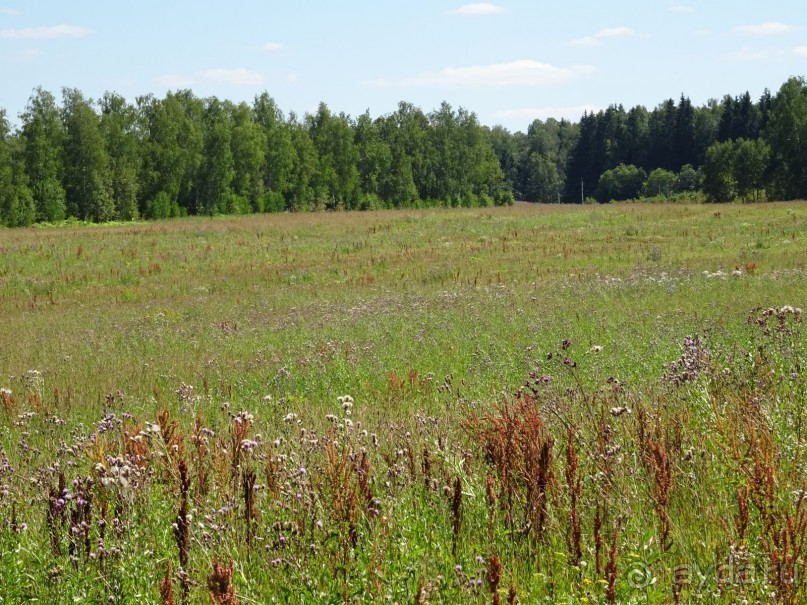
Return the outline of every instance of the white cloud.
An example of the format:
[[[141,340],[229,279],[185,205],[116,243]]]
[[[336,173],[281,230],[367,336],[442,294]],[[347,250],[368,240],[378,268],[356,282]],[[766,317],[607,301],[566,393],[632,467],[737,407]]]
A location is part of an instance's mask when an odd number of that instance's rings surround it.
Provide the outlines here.
[[[451,14],[470,15],[480,15],[499,14],[507,12],[505,8],[500,6],[489,3],[483,3],[474,3],[466,4],[450,12]]]
[[[609,37],[630,36],[634,34],[634,32],[631,28],[622,26],[622,27],[607,28],[601,30],[595,34],[595,37],[602,38]]]
[[[67,38],[76,38],[86,36],[93,32],[91,29],[83,27],[64,24],[53,26],[48,26],[27,28],[11,29],[4,29],[0,30],[0,38],[9,39],[44,39]]]
[[[591,105],[578,105],[580,106],[523,108],[499,110],[493,113],[495,117],[505,120],[519,120],[531,122],[537,119],[546,120],[550,118],[560,119],[563,118],[570,121],[578,122],[584,112],[595,113],[605,108]]]
[[[741,26],[734,28],[735,32],[745,35],[772,35],[784,33],[794,30],[794,27],[780,22],[767,22],[762,24]]]
[[[272,52],[281,50],[285,48],[285,44],[277,42],[272,42],[264,45],[263,50]]]
[[[587,36],[571,40],[571,45],[582,46],[597,46],[602,45],[603,39],[613,37],[620,37],[631,36],[635,34],[634,30],[631,28],[622,26],[620,27],[606,28],[599,31],[592,36]]]
[[[201,72],[202,76],[210,80],[230,84],[250,86],[260,85],[263,81],[263,77],[256,72],[250,71],[244,68],[237,68],[235,69],[211,69]]]
[[[743,47],[736,51],[726,54],[725,58],[731,61],[746,62],[754,62],[767,60],[782,56],[784,54],[782,50],[769,51],[765,51],[754,49],[750,47]]]
[[[794,49],[794,53],[799,56],[803,56],[807,57],[807,46],[799,46]]]
[[[6,8],[0,8],[0,14],[2,14],[10,16],[19,16],[23,14],[22,11],[16,9]]]
[[[680,13],[692,13],[696,11],[693,7],[685,5],[672,5],[668,7],[669,12]]]
[[[180,89],[189,87],[194,81],[183,76],[172,74],[168,74],[156,78],[156,81],[160,86],[171,89]]]
[[[33,48],[27,48],[18,50],[11,53],[13,57],[20,59],[32,59],[37,58],[44,55],[43,51],[39,49]]]
[[[602,40],[598,38],[591,36],[584,37],[578,38],[571,40],[570,44],[577,46],[597,46],[602,45]]]
[[[449,67],[437,72],[427,72],[415,77],[395,80],[380,79],[373,82],[378,86],[403,88],[426,87],[459,88],[498,88],[512,86],[535,86],[559,83],[580,78],[591,73],[593,68],[587,65],[574,65],[559,67],[532,60],[517,60],[512,62],[464,67]]]

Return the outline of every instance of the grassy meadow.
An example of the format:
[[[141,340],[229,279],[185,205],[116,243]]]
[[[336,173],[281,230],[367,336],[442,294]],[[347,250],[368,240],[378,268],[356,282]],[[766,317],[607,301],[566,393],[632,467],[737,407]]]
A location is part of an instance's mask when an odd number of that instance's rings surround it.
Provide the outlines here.
[[[0,230],[0,603],[585,603],[799,603],[807,599],[807,470],[804,428],[807,399],[807,356],[801,310],[807,302],[807,204],[778,203],[759,205],[663,205],[547,206],[518,204],[511,208],[193,218],[155,224]]]

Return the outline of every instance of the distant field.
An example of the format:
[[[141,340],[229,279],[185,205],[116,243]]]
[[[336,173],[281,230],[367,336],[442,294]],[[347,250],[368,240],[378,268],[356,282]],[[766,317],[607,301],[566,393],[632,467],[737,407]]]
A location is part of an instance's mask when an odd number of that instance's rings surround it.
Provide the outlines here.
[[[804,602],[807,502],[803,503],[807,358],[800,309],[807,305],[807,204],[781,203],[760,205],[649,205],[551,206],[522,204],[494,209],[271,215],[115,226],[0,231],[0,578],[0,602],[169,602],[159,583],[169,577],[175,602],[208,603],[213,559],[235,566],[231,580],[238,602],[493,602],[493,595],[523,603],[666,602]],[[744,564],[756,573],[750,580],[737,571]]]

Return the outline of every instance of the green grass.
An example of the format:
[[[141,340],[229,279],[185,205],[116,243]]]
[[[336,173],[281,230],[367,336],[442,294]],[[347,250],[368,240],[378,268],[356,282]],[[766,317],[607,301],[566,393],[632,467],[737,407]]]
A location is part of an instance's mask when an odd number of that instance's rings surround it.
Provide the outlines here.
[[[616,598],[620,602],[670,603],[676,566],[690,571],[681,599],[720,603],[766,597],[776,587],[763,571],[770,565],[773,531],[801,514],[791,493],[803,488],[804,348],[799,315],[785,313],[788,332],[766,336],[755,322],[759,308],[804,307],[807,288],[807,205],[782,203],[759,205],[661,205],[553,206],[517,205],[512,208],[198,218],[148,224],[0,231],[0,388],[10,389],[0,413],[0,487],[0,603],[39,602],[157,602],[167,561],[172,563],[175,599],[181,601],[178,549],[172,528],[179,506],[178,461],[187,460],[192,484],[188,602],[205,603],[212,559],[235,562],[234,589],[242,602],[414,602],[417,591],[428,602],[491,602],[487,571],[493,554],[502,562],[501,600],[513,584],[520,602],[606,602],[608,549],[618,522]],[[507,524],[501,504],[485,503],[486,475],[503,491],[506,482],[485,459],[483,445],[462,427],[475,414],[492,413],[529,380],[530,373],[552,378],[533,398],[553,446],[545,531],[540,539],[519,520]],[[67,482],[92,476],[88,557],[83,541],[70,560],[70,517],[48,529],[48,495],[62,471]],[[580,461],[583,564],[570,566],[570,492],[565,471],[568,427],[573,426]],[[700,334],[710,355],[699,379],[674,388],[666,378],[688,335]],[[663,550],[653,447],[670,459],[670,548]],[[177,423],[178,441],[146,432],[140,451],[130,441],[164,408]],[[233,464],[234,415],[242,409],[255,415],[245,435],[258,444]],[[718,566],[730,564],[736,581],[740,557],[748,557],[757,573],[753,581],[718,584]],[[101,480],[117,462],[112,457],[143,469],[129,487]],[[247,525],[242,480],[251,468],[257,473],[256,518]],[[453,555],[452,485],[459,476],[463,486],[462,518]],[[750,522],[742,541],[737,533],[738,488],[750,492]],[[604,514],[599,572],[595,558],[594,511],[598,503]],[[766,459],[776,482],[773,496],[758,492]],[[347,393],[355,399],[350,430],[337,397]],[[105,432],[99,423],[105,411],[125,420]],[[362,451],[368,457],[370,488],[360,486]],[[216,436],[193,439],[195,417]],[[98,551],[99,519],[106,519],[105,548],[114,554]],[[520,511],[530,498],[521,483],[515,495]],[[430,483],[424,475],[423,455],[431,455]],[[343,481],[336,480],[337,460],[345,460]],[[631,415],[611,416],[616,407],[630,407]],[[380,514],[369,513],[368,488]]]

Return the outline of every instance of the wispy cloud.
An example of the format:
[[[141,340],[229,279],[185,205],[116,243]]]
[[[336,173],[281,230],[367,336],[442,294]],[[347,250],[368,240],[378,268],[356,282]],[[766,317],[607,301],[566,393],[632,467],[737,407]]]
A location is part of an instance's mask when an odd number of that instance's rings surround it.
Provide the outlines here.
[[[668,9],[669,12],[680,13],[692,13],[696,11],[693,7],[686,5],[675,4],[669,6]]]
[[[2,14],[10,16],[19,16],[23,14],[22,11],[16,9],[6,8],[1,8],[0,6],[0,14]]]
[[[179,89],[188,87],[193,83],[192,79],[183,76],[172,74],[168,74],[156,78],[156,81],[160,86],[171,89]]]
[[[499,14],[507,12],[504,7],[488,3],[474,3],[466,4],[454,10],[448,12],[452,14],[467,15],[482,15]]]
[[[374,84],[383,87],[407,88],[424,87],[459,88],[497,88],[513,86],[536,86],[560,83],[581,78],[593,72],[593,67],[586,65],[573,65],[561,67],[532,60],[517,60],[512,62],[462,67],[449,67],[437,72],[427,72],[415,77],[394,80],[386,79],[375,80]]]
[[[26,28],[8,29],[4,29],[0,30],[0,38],[7,39],[45,39],[68,38],[77,38],[86,36],[92,33],[91,29],[83,27],[65,24],[61,24],[53,26],[47,26]]]
[[[767,22],[762,24],[741,26],[734,28],[735,32],[745,35],[752,35],[759,36],[780,34],[789,32],[794,30],[794,27],[780,22]]]
[[[743,47],[738,50],[727,54],[724,56],[727,60],[741,62],[752,62],[763,61],[780,57],[786,53],[781,50],[766,51],[756,49],[749,47]]]
[[[602,107],[591,105],[579,105],[575,106],[565,106],[524,108],[508,109],[499,110],[494,113],[494,117],[505,120],[522,120],[531,122],[537,119],[546,120],[550,118],[560,119],[562,118],[572,121],[578,121],[584,112],[595,113],[603,109]]]
[[[260,85],[263,81],[263,76],[255,72],[242,68],[236,68],[234,69],[211,69],[201,72],[202,76],[210,80],[225,83],[238,85],[251,86]]]
[[[799,46],[794,49],[794,53],[799,56],[803,56],[807,57],[807,46]]]
[[[41,49],[31,48],[21,49],[12,52],[11,55],[16,58],[26,60],[34,59],[44,55],[43,51]]]
[[[635,34],[634,30],[629,27],[622,26],[620,27],[607,28],[599,31],[592,36],[587,36],[579,38],[573,39],[570,43],[577,46],[597,46],[602,45],[604,39],[614,37],[622,37],[631,36]]]
[[[272,42],[265,44],[262,48],[267,51],[273,52],[282,50],[286,47],[285,44],[278,42]]]

